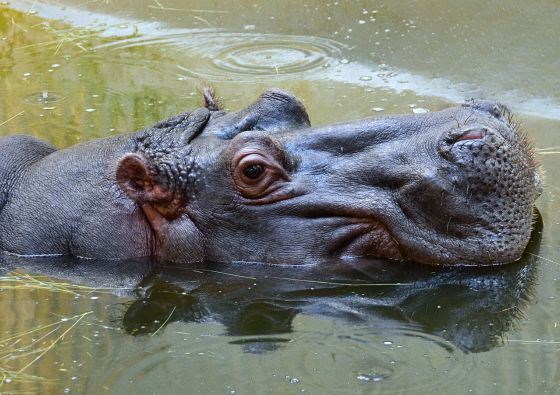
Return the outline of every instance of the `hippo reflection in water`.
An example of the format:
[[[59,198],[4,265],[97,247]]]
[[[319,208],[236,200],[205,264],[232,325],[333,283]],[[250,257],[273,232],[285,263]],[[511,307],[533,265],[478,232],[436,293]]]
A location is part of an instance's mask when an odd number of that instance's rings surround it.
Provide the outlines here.
[[[329,262],[332,258],[378,257],[442,265],[488,265],[517,261],[528,242],[532,227],[534,202],[540,192],[540,178],[530,145],[519,131],[504,107],[483,101],[471,101],[461,106],[426,114],[372,118],[313,128],[302,104],[288,92],[269,89],[255,103],[236,113],[221,112],[209,88],[205,90],[206,107],[165,120],[144,131],[90,142],[59,150],[32,137],[14,136],[0,139],[0,250],[23,255],[57,254],[104,259],[122,259],[153,255],[159,262],[258,262],[292,264]]]
[[[332,325],[308,338],[308,331],[294,328],[293,321],[296,316],[328,317],[336,320],[359,337],[366,333],[371,336],[395,337],[431,334],[451,352],[456,348],[466,352],[482,352],[503,344],[503,337],[511,334],[534,301],[534,288],[539,279],[538,255],[543,221],[537,221],[528,246],[519,262],[499,267],[431,267],[378,259],[334,260],[327,265],[304,265],[295,270],[291,266],[235,263],[196,265],[180,264],[169,266],[154,265],[150,259],[121,260],[119,265],[107,260],[86,261],[68,257],[19,257],[0,253],[0,274],[18,269],[15,275],[20,276],[21,272],[40,273],[96,288],[109,289],[128,299],[125,304],[118,303],[109,308],[111,315],[130,335],[138,336],[162,332],[162,327],[173,322],[195,325],[199,322],[222,325],[232,342],[251,352],[273,351],[286,343],[306,335],[306,342],[323,341],[333,330]],[[103,310],[99,314],[103,317],[108,307],[103,304],[90,308]],[[366,346],[371,353],[377,343],[367,342]],[[336,334],[344,330],[337,324]],[[53,298],[53,303],[61,303],[60,298]]]

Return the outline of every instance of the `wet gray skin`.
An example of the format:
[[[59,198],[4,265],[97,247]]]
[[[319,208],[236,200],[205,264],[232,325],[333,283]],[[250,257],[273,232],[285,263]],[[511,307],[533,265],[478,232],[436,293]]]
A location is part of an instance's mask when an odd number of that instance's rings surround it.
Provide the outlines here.
[[[305,107],[289,93],[270,89],[256,103],[237,113],[223,113],[209,91],[205,92],[207,107],[174,117],[138,133],[90,142],[59,151],[30,137],[11,137],[0,139],[0,150],[5,154],[0,161],[0,249],[17,254],[61,254],[97,258],[126,258],[154,255],[160,262],[243,261],[286,264],[317,263],[331,259],[369,256],[445,265],[484,265],[510,263],[520,257],[529,239],[533,218],[533,203],[540,193],[540,174],[529,143],[516,127],[506,109],[490,102],[476,101],[434,113],[365,119],[311,129]]]

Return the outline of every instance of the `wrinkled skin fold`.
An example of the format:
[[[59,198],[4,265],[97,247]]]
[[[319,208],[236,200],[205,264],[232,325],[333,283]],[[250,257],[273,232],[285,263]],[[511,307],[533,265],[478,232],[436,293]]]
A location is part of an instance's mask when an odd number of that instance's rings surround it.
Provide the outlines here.
[[[502,264],[518,260],[528,242],[533,224],[533,205],[541,190],[541,177],[530,143],[504,107],[485,101],[475,101],[434,113],[371,118],[312,128],[303,104],[290,94],[275,88],[264,93],[255,103],[236,113],[221,112],[211,90],[204,91],[206,106],[168,119],[140,132],[90,142],[59,150],[31,137],[15,136],[0,139],[0,250],[23,255],[66,255],[103,259],[120,259],[154,255],[159,262],[260,262],[276,264],[322,263],[335,258],[384,258],[439,265],[485,265]]]

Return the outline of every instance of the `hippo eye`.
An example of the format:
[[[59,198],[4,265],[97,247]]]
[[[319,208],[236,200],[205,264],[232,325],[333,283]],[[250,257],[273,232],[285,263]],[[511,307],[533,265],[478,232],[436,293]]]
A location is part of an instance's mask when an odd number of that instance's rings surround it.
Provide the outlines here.
[[[264,170],[263,166],[260,164],[253,164],[244,168],[243,171],[244,175],[249,178],[254,180],[257,179],[263,174]]]
[[[268,158],[257,153],[251,153],[241,158],[237,164],[236,174],[237,174],[236,180],[239,186],[257,186],[267,180],[274,176],[274,164]]]
[[[232,172],[233,179],[237,189],[243,197],[251,199],[261,199],[277,190],[283,182],[290,179],[283,167],[274,158],[267,154],[252,148],[249,149],[238,151],[234,158]]]

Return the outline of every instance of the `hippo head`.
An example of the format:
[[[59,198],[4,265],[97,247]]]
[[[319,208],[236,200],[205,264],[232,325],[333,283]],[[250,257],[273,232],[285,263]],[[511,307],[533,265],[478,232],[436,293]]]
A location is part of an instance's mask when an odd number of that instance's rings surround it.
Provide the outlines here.
[[[286,264],[313,263],[333,258],[372,257],[442,265],[486,265],[507,263],[519,258],[528,242],[532,227],[534,202],[540,193],[541,179],[531,146],[503,106],[484,101],[471,101],[461,106],[426,114],[381,117],[311,128],[304,106],[291,95],[277,89],[263,94],[256,103],[237,113],[225,113],[217,109],[211,96],[207,95],[207,107],[163,122],[139,135],[136,150],[120,160],[117,169],[117,180],[122,190],[140,205],[154,233],[154,253],[161,261],[245,261]]]

